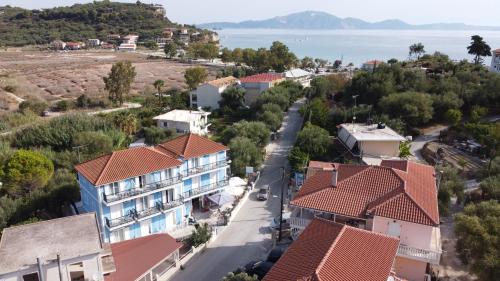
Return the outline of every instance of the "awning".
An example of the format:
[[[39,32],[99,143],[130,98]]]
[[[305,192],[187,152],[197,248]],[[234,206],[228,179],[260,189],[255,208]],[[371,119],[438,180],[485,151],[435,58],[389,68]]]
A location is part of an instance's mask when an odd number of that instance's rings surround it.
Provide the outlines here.
[[[232,203],[234,200],[234,196],[230,194],[229,194],[224,191],[224,192],[219,193],[209,196],[208,199],[212,202],[220,206],[230,203]]]

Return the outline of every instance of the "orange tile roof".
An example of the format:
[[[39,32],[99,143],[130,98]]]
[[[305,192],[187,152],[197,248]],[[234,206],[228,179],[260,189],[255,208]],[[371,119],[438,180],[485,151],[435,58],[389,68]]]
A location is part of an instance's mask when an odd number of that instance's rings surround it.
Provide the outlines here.
[[[103,185],[133,177],[139,176],[177,166],[181,166],[182,162],[163,153],[152,148],[144,147],[139,147],[135,148],[131,148],[114,152],[80,164],[74,167],[76,170],[95,186]]]
[[[190,134],[183,135],[166,142],[162,144],[157,145],[155,148],[163,153],[168,154],[174,157],[183,157],[184,159],[188,159],[205,155],[219,152],[228,150],[228,147],[204,137],[194,134],[190,133]]]
[[[368,61],[363,64],[372,65],[379,65],[385,63],[384,61],[376,60],[370,60],[372,61]]]
[[[214,80],[207,82],[207,84],[209,84],[215,87],[219,88],[223,86],[230,85],[236,83],[237,80],[238,79],[232,76],[227,76],[229,77],[226,77]]]
[[[399,239],[381,234],[371,232],[332,222],[324,219],[315,218],[306,228],[298,238],[272,268],[268,274],[264,277],[263,281],[280,281],[285,280],[296,281],[300,280],[331,281],[342,281],[346,280],[361,281],[386,281],[391,274],[391,269],[399,243]]]
[[[306,181],[297,195],[290,203],[295,206],[353,217],[364,218],[368,215],[375,215],[427,225],[439,225],[439,219],[435,176],[433,167],[408,161],[383,160],[380,166],[356,165],[335,164],[338,172],[337,187],[331,185],[332,171],[320,171]]]
[[[498,50],[494,50],[493,53],[497,55],[500,55],[500,49],[496,49]]]
[[[258,74],[250,76],[244,77],[240,79],[241,83],[257,83],[272,82],[278,80],[284,79],[283,75],[282,74],[272,73],[264,73],[262,74]]]
[[[143,237],[111,244],[112,256],[113,256],[116,268],[117,271],[105,276],[105,281],[135,281],[140,277],[177,250],[182,247],[182,243],[177,242],[174,238],[167,234],[155,234]]]

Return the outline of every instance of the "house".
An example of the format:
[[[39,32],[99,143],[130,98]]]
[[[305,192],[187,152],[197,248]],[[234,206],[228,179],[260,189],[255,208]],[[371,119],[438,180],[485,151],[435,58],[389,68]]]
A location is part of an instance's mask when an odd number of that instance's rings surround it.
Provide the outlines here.
[[[116,270],[109,274],[105,275],[104,281],[140,281],[157,280],[171,270],[176,269],[179,258],[179,250],[182,246],[182,244],[166,233],[162,233],[111,244],[111,250]]]
[[[498,73],[500,73],[500,49],[499,49],[492,51],[492,61],[491,65],[490,70],[491,71]]]
[[[164,49],[166,44],[172,41],[171,37],[159,37],[155,38],[155,41],[160,49]]]
[[[384,64],[384,61],[376,60],[370,60],[372,61],[368,61],[364,63],[363,62],[361,69],[365,71],[374,71],[378,65]]]
[[[59,280],[63,281],[86,280],[102,280],[106,268],[101,261],[105,251],[100,239],[99,231],[95,213],[67,217],[7,228],[3,232],[0,242],[0,281],[15,281],[22,280],[26,281]]]
[[[87,43],[89,47],[94,48],[100,46],[101,42],[99,39],[88,39]]]
[[[238,81],[238,79],[232,76],[230,76],[207,82],[197,87],[197,89],[191,92],[190,98],[191,106],[196,107],[209,108],[213,110],[219,108],[219,102],[221,99],[221,95],[228,87],[236,85]]]
[[[139,36],[137,35],[130,34],[128,35],[123,37],[122,39],[123,43],[132,44],[136,44],[138,40]]]
[[[65,49],[70,50],[79,50],[84,47],[84,44],[80,42],[66,42]]]
[[[193,208],[199,210],[205,206],[205,199],[208,195],[222,191],[228,186],[229,164],[226,153],[228,148],[218,143],[194,134],[187,134],[153,147],[139,147],[122,150],[76,165],[77,176],[80,187],[82,206],[82,212],[96,212],[101,229],[103,241],[114,243],[125,240],[147,236],[151,234],[169,232],[186,226],[188,217],[193,213]]]
[[[406,141],[406,139],[384,124],[383,123],[371,124],[351,123],[353,124],[342,124],[338,126],[338,140],[354,157],[361,158],[365,164],[369,164],[378,165],[384,159],[391,159],[399,156],[400,143]]]
[[[189,30],[186,28],[181,28],[178,32],[179,41],[187,45],[190,41],[191,39],[191,35],[189,34]]]
[[[121,36],[118,34],[108,34],[107,36],[107,40],[110,41],[116,41],[121,39]]]
[[[397,160],[382,160],[381,166],[355,165],[332,163],[330,168],[320,171],[306,180],[294,199],[290,202],[290,206],[294,209],[290,221],[293,233],[299,233],[310,223],[312,218],[320,217],[377,233],[398,237],[400,241],[394,266],[395,270],[400,277],[410,280],[430,280],[430,272],[433,266],[439,265],[441,254],[441,243],[435,171],[433,167],[409,161]]]
[[[66,43],[60,40],[55,40],[51,42],[51,45],[54,50],[64,50],[66,46]]]
[[[315,217],[298,238],[287,250],[271,269],[263,279],[263,281],[304,280],[318,280],[341,281],[347,280],[364,281],[382,281],[395,280],[388,277],[394,276],[392,269],[398,247],[399,240],[393,237],[360,229]]]
[[[298,69],[294,69],[287,71],[284,73],[286,80],[290,80],[299,83],[304,87],[309,87],[310,85],[311,80],[313,76],[310,72],[300,69],[296,68]]]
[[[240,79],[241,85],[246,91],[245,96],[245,104],[249,105],[253,103],[261,93],[267,90],[284,81],[285,79],[282,74],[272,73],[264,73],[262,74],[258,74],[250,76],[244,77]]]
[[[173,110],[166,113],[155,117],[152,119],[157,121],[157,126],[160,128],[171,129],[178,133],[192,133],[200,135],[206,135],[208,132],[208,128],[210,125],[208,122],[208,115],[210,115],[210,112],[199,111],[185,110]]]
[[[118,48],[121,51],[135,51],[137,47],[138,46],[134,43],[121,43]]]

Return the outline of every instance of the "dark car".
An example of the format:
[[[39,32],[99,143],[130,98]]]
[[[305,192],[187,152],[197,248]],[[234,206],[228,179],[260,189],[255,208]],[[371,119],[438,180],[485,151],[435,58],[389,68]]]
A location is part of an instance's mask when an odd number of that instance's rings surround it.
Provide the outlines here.
[[[274,264],[273,262],[265,261],[258,261],[256,262],[252,262],[246,265],[245,267],[245,271],[248,275],[252,276],[256,274],[259,279],[260,280],[264,278],[264,277],[270,270]]]
[[[269,262],[276,263],[280,258],[283,254],[285,250],[282,248],[275,248],[273,249],[272,249],[270,253],[269,253],[266,261]]]

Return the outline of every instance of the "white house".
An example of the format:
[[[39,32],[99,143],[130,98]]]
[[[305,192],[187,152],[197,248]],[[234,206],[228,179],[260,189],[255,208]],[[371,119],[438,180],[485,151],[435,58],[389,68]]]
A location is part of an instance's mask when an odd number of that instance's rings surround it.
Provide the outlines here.
[[[400,143],[406,140],[406,139],[382,123],[376,124],[366,124],[355,123],[351,124],[342,124],[338,126],[338,139],[353,156],[361,158],[366,164],[379,164],[382,159],[391,159],[399,156],[399,151]]]
[[[99,39],[88,39],[87,42],[88,46],[92,48],[94,48],[100,46],[101,42]]]
[[[130,34],[122,38],[123,39],[123,43],[126,43],[133,44],[137,43],[139,36],[137,35]]]
[[[286,80],[289,80],[300,83],[303,87],[309,87],[313,75],[309,72],[301,69],[296,68],[298,69],[293,69],[288,71],[284,73]]]
[[[497,73],[500,73],[500,49],[499,49],[492,51],[492,61],[491,65],[490,70]]]
[[[138,46],[134,43],[121,43],[118,48],[121,51],[135,51],[137,47]]]
[[[361,68],[362,70],[367,71],[372,71],[378,66],[384,63],[383,61],[377,60],[373,60],[363,63],[363,64]]]
[[[50,281],[54,280],[67,281],[81,280],[98,281],[102,280],[107,268],[103,267],[102,258],[105,254],[101,241],[95,213],[89,213],[81,215],[67,217],[7,228],[3,232],[0,242],[0,281]]]
[[[206,107],[212,109],[219,109],[219,102],[221,99],[221,93],[225,91],[229,87],[237,84],[238,79],[232,76],[228,76],[230,77],[226,77],[210,81],[197,87],[197,89],[191,92],[190,98],[192,107]]]
[[[208,132],[208,128],[210,125],[208,122],[208,115],[210,115],[210,112],[199,111],[185,110],[173,110],[166,113],[155,117],[152,119],[157,121],[157,127],[162,128],[171,129],[178,133],[192,133],[200,135],[206,135]]]
[[[240,79],[241,85],[246,91],[245,96],[245,104],[250,105],[254,102],[261,93],[267,90],[284,81],[285,79],[282,74],[272,73],[264,73],[262,74],[258,74],[250,76],[244,77]]]

